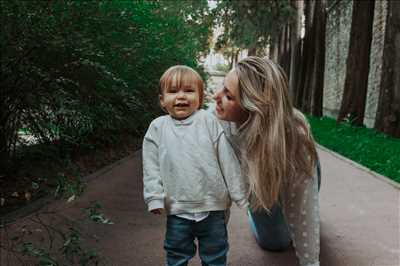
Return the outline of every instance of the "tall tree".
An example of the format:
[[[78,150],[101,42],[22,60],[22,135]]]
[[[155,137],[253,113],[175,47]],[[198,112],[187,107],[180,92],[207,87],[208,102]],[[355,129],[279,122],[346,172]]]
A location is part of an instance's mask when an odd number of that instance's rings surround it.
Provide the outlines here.
[[[292,0],[291,3],[295,11],[295,17],[290,25],[290,48],[291,46],[290,63],[289,80],[289,91],[292,99],[294,99],[295,86],[297,85],[299,75],[298,74],[300,70],[301,44],[301,21],[303,10],[303,1]]]
[[[294,94],[295,95],[294,102],[296,107],[304,111],[308,105],[307,103],[309,99],[308,95],[309,88],[306,87],[308,74],[311,68],[312,60],[312,54],[315,50],[313,47],[312,34],[313,36],[313,12],[315,4],[315,0],[304,1],[305,32],[304,37],[302,41],[301,61],[301,65],[298,82],[296,90]]]
[[[376,117],[375,122],[375,128],[379,131],[383,132],[394,137],[400,138],[400,2],[396,0],[390,0],[388,3],[388,9],[386,27],[383,56],[382,77],[380,87],[380,92]]]
[[[237,64],[238,58],[238,56],[241,50],[239,48],[232,44],[231,40],[227,38],[221,38],[219,39],[218,39],[214,46],[214,50],[218,53],[221,53],[224,57],[224,58],[228,60],[229,65],[229,69],[231,69],[236,62]]]
[[[311,85],[312,93],[312,102],[311,111],[312,115],[318,117],[322,116],[323,112],[323,89],[324,83],[325,61],[325,51],[326,17],[326,0],[317,1],[315,8],[315,44],[316,50],[314,58],[314,63],[312,75],[312,81]]]
[[[280,29],[278,47],[278,62],[283,69],[284,69],[286,74],[289,75],[290,73],[290,59],[291,55],[290,36],[290,23],[288,22]]]
[[[322,1],[318,0],[319,1],[311,1],[305,5],[307,6],[309,3],[309,8],[308,12],[309,20],[305,22],[311,24],[308,26],[309,32],[306,32],[306,40],[304,44],[308,46],[304,48],[307,50],[307,54],[304,55],[305,71],[302,73],[306,76],[303,77],[304,83],[303,94],[301,106],[302,111],[307,113],[311,113],[314,102],[313,101],[313,96],[316,90],[316,81],[320,78],[315,75],[320,74],[315,71],[319,68],[323,68],[325,66],[319,65],[320,61],[318,57],[321,57],[321,51],[318,51],[318,49],[323,47],[320,45],[321,35],[321,30],[322,28],[320,24],[323,16],[322,13]],[[322,30],[325,32],[325,29]]]
[[[231,40],[232,44],[241,49],[247,49],[249,55],[258,55],[269,44],[273,43],[278,37],[281,27],[286,24],[293,14],[293,9],[290,4],[290,0],[284,0],[280,1],[272,0],[243,0],[239,1],[223,0],[217,0],[217,6],[214,11],[217,22],[225,29],[220,38],[227,38]]]
[[[353,9],[349,50],[346,65],[346,73],[343,97],[337,121],[339,122],[348,117],[353,125],[362,125],[364,118],[366,97],[368,82],[370,52],[372,37],[372,31],[375,0],[368,0],[364,1],[353,1]]]

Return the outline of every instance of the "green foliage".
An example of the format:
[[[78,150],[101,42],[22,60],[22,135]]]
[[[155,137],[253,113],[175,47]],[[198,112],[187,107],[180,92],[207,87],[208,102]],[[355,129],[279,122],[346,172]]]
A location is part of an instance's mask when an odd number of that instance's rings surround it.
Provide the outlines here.
[[[400,140],[364,127],[353,127],[348,122],[337,124],[334,119],[325,117],[319,118],[309,117],[309,121],[311,125],[314,137],[319,144],[365,166],[370,169],[390,178],[400,183],[400,161],[398,160],[400,148]]]
[[[278,35],[279,29],[290,20],[294,12],[289,0],[278,1],[272,0],[243,0],[239,1],[223,0],[218,0],[216,9],[213,11],[216,17],[217,23],[223,27],[224,33],[219,38],[216,45],[217,50],[228,47],[232,48],[236,47],[240,49],[247,49],[251,47],[257,47],[264,48],[267,44],[272,43]]]
[[[56,188],[54,192],[54,196],[57,198],[63,197],[64,198],[68,198],[71,200],[80,195],[81,195],[84,190],[85,186],[86,185],[82,183],[82,179],[79,176],[75,178],[67,178],[63,173],[59,173],[57,177],[57,184]]]
[[[92,250],[85,250],[82,246],[82,240],[81,233],[75,228],[69,228],[69,231],[65,240],[63,244],[62,251],[65,257],[71,266],[72,265],[77,264],[82,266],[89,265],[92,261],[94,264],[98,264],[98,255],[96,251]]]
[[[32,243],[26,242],[20,246],[19,251],[23,254],[29,256],[35,257],[38,261],[38,265],[43,266],[58,266],[58,264],[55,260],[55,259],[50,256],[44,249],[35,247]]]
[[[29,132],[39,143],[51,143],[60,147],[61,152],[68,153],[75,147],[85,148],[94,148],[100,144],[113,143],[116,132],[130,132],[140,137],[151,118],[160,113],[157,101],[157,90],[159,78],[164,70],[173,64],[185,64],[202,71],[197,65],[197,60],[201,54],[208,50],[208,42],[212,20],[208,11],[207,1],[79,1],[65,0],[49,1],[34,0],[30,1],[2,1],[1,62],[0,84],[1,90],[0,111],[1,133],[0,131],[1,163],[6,162],[20,143],[20,128],[24,128],[23,133]]]
[[[231,69],[229,65],[221,64],[217,64],[215,67],[216,70],[219,71],[226,73],[229,72],[230,68]]]
[[[8,265],[13,265],[17,261],[22,265],[59,266],[76,265],[84,266],[91,265],[106,265],[98,252],[91,248],[87,247],[85,240],[90,238],[89,234],[84,234],[81,229],[80,225],[85,224],[93,227],[93,222],[109,225],[113,223],[100,212],[101,206],[99,203],[95,202],[83,209],[83,216],[75,220],[66,219],[63,210],[38,212],[32,217],[28,219],[29,223],[25,224],[21,228],[9,230],[9,226],[1,224],[3,240],[0,244],[0,251],[3,255],[7,251],[7,256],[1,261]]]
[[[102,208],[100,203],[96,202],[93,202],[92,205],[85,209],[84,211],[86,214],[89,220],[90,220],[97,223],[108,224],[113,224],[113,222],[109,219],[104,216],[105,215],[101,213],[98,211]]]

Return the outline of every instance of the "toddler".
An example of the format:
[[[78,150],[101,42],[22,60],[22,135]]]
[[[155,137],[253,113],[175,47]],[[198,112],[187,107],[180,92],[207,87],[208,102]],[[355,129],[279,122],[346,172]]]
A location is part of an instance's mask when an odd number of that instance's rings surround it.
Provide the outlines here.
[[[198,73],[191,68],[178,65],[170,68],[163,74],[160,80],[159,100],[161,107],[169,114],[157,118],[150,124],[143,141],[144,198],[150,212],[154,214],[161,214],[165,212],[167,216],[167,225],[164,246],[168,266],[177,265],[186,265],[196,252],[194,238],[198,240],[199,255],[203,265],[226,265],[228,246],[225,211],[231,206],[231,198],[239,207],[244,208],[248,206],[247,194],[248,186],[241,174],[238,160],[217,119],[212,113],[200,109],[203,99],[203,82]]]

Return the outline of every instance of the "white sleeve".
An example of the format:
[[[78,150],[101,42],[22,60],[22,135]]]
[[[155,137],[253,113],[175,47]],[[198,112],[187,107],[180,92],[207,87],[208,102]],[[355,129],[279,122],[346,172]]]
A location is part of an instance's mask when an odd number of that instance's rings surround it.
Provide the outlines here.
[[[286,198],[285,215],[291,234],[295,250],[301,266],[319,266],[320,238],[320,226],[319,203],[318,180],[316,176],[311,179],[309,179],[290,186]]]
[[[158,151],[158,143],[156,135],[156,129],[153,124],[151,124],[144,138],[143,143],[143,168],[144,198],[145,202],[148,206],[149,211],[159,208],[164,208],[164,199],[165,195],[162,181],[160,173],[160,169]]]
[[[217,157],[220,169],[225,180],[225,182],[231,198],[241,209],[249,206],[248,198],[248,188],[249,188],[247,180],[244,177],[241,170],[239,161],[230,143],[223,132],[221,132],[216,144]]]
[[[244,208],[248,206],[248,182],[242,173],[239,160],[233,148],[224,131],[224,129],[214,114],[206,113],[205,118],[214,146],[215,153],[220,171],[223,176],[225,184],[229,193],[230,197],[240,208]]]

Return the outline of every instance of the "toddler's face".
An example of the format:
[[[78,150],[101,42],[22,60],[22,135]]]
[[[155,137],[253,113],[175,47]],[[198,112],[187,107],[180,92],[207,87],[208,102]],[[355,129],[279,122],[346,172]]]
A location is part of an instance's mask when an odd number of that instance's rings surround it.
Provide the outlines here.
[[[165,88],[160,96],[160,103],[163,108],[174,118],[178,120],[182,120],[188,117],[196,111],[199,107],[200,102],[199,89],[191,85],[183,85],[179,88],[174,84],[169,88]]]

